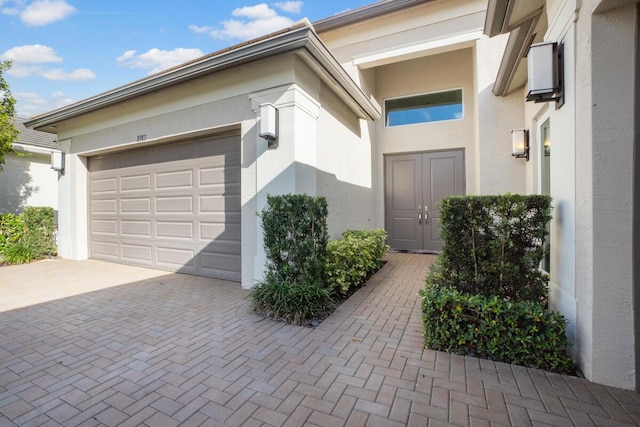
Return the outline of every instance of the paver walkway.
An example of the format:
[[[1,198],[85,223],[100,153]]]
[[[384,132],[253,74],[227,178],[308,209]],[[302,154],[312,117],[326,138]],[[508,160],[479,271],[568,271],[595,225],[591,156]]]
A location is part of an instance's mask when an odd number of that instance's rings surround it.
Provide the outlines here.
[[[273,425],[365,426],[510,425],[638,425],[640,418],[640,395],[598,385],[582,379],[423,349],[419,301],[416,295],[433,257],[425,255],[390,254],[384,268],[316,329],[291,326],[256,317],[249,308],[247,293],[238,284],[177,274],[164,274],[130,283],[0,313],[0,425],[128,426]],[[11,270],[0,269],[0,293]],[[56,262],[47,267],[55,271]]]

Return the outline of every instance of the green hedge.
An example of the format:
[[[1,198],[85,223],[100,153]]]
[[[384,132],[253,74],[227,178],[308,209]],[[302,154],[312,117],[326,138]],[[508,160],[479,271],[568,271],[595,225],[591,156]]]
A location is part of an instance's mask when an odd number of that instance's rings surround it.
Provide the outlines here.
[[[567,355],[566,350],[569,345],[566,335],[566,321],[562,315],[548,310],[537,302],[518,302],[506,301],[498,296],[487,297],[460,292],[448,286],[440,287],[427,283],[426,287],[420,291],[425,332],[425,343],[428,348],[456,353],[462,355],[470,355],[562,373],[575,373],[575,364]]]
[[[341,295],[347,295],[363,284],[367,276],[381,268],[383,256],[388,252],[389,248],[385,243],[387,236],[386,230],[381,229],[360,231],[349,230],[344,233],[341,239],[327,242],[326,280],[327,286],[331,293]]]
[[[543,245],[546,234],[546,225],[551,218],[550,211],[551,198],[543,195],[515,195],[508,194],[495,196],[453,196],[442,201],[440,215],[440,234],[445,243],[432,273],[440,285],[453,287],[461,291],[485,296],[500,295],[512,301],[536,301],[546,305],[548,276],[538,268],[545,252]]]
[[[21,215],[8,214],[0,215],[0,253],[7,263],[14,264],[25,263],[57,254],[57,248],[55,244],[55,233],[54,210],[49,207],[26,207]]]
[[[280,283],[320,286],[324,286],[324,263],[328,238],[327,223],[327,200],[323,197],[313,197],[305,195],[289,194],[290,195],[267,196],[267,204],[263,210],[261,216],[264,235],[264,244],[266,255],[268,260],[266,277]]]

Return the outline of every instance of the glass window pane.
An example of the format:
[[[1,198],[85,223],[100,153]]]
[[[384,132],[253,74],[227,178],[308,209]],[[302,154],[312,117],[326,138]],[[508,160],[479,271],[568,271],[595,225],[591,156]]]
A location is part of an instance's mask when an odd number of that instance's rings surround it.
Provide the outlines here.
[[[394,126],[457,119],[461,119],[463,115],[462,106],[462,89],[455,90],[395,99],[385,101],[386,121],[386,126]]]
[[[550,165],[551,142],[550,131],[550,122],[548,118],[540,127],[541,157],[541,193],[545,195],[550,195],[551,184]],[[542,264],[542,269],[550,273],[550,224],[547,224],[547,236],[544,245],[544,258]]]

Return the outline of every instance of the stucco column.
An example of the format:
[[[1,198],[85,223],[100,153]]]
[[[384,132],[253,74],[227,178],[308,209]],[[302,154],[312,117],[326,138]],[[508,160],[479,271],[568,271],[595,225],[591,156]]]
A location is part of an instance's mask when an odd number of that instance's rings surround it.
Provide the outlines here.
[[[85,158],[72,153],[72,142],[70,138],[58,142],[58,145],[65,155],[65,169],[58,181],[59,202],[58,207],[59,212],[58,237],[58,254],[63,258],[80,260],[88,258],[87,189],[88,172]]]
[[[635,359],[633,305],[633,260],[632,256],[633,234],[633,155],[635,110],[634,105],[635,55],[636,5],[604,10],[607,2],[587,1],[582,4],[577,31],[578,44],[576,65],[577,91],[576,135],[577,139],[576,178],[577,219],[576,264],[576,293],[578,301],[578,318],[579,360],[586,377],[595,382],[628,389],[635,388]]]
[[[317,123],[320,107],[318,101],[296,85],[288,85],[250,94],[251,108],[256,114],[256,126],[259,126],[259,108],[261,104],[269,102],[275,105],[278,110],[278,148],[267,148],[267,142],[256,133],[256,209],[259,214],[266,204],[267,195],[288,194],[306,194],[314,196],[317,194],[317,152],[316,147]],[[256,217],[256,249],[254,283],[262,279],[266,260],[263,245],[263,236],[259,217]],[[252,285],[243,281],[243,286]]]

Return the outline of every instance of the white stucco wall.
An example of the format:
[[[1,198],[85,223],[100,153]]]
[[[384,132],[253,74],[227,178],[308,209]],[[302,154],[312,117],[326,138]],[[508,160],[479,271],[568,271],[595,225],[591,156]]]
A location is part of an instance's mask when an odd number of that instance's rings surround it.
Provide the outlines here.
[[[546,5],[548,27],[544,41],[558,41],[564,44],[564,105],[525,103],[523,125],[531,130],[531,159],[526,168],[526,190],[532,193],[540,193],[540,145],[538,128],[546,118],[550,120],[551,142],[551,193],[554,208],[551,226],[551,262],[550,307],[559,311],[569,320],[568,335],[573,344],[570,352],[577,360],[586,377],[594,382],[630,389],[635,388],[635,336],[632,300],[633,144],[634,109],[634,68],[636,19],[635,6],[624,2],[557,0],[547,0]],[[519,96],[524,97],[526,87]]]
[[[51,169],[50,154],[31,154],[27,156],[19,156],[13,153],[6,153],[2,172],[0,172],[0,213],[9,213],[20,214],[25,206],[47,206],[58,210],[58,190],[57,186],[58,172]]]

